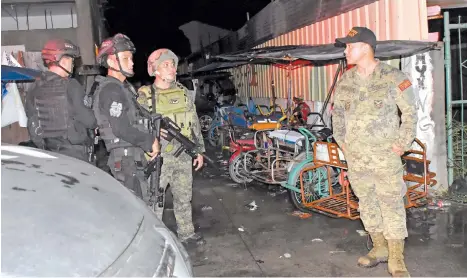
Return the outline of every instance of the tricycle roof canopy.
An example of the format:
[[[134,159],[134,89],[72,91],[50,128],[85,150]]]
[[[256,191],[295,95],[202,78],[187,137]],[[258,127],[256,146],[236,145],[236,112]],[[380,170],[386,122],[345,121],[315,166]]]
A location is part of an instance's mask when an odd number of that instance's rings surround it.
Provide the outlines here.
[[[39,77],[41,73],[41,71],[33,69],[27,68],[15,67],[3,65],[1,67],[1,78],[2,82],[5,81],[32,81]]]
[[[212,57],[212,62],[194,72],[211,71],[231,68],[247,64],[288,64],[298,60],[307,60],[314,64],[327,64],[334,63],[341,59],[345,58],[344,49],[333,44],[326,44],[322,45],[290,45],[284,46],[259,48],[218,55]],[[405,57],[424,52],[437,48],[437,42],[430,42],[403,40],[391,40],[387,41],[378,41],[377,44],[375,56],[380,59],[384,59]]]

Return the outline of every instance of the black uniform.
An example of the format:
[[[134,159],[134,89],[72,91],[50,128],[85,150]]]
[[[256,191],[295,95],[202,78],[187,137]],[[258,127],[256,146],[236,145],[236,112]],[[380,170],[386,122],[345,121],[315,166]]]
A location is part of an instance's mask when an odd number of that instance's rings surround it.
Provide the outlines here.
[[[96,120],[91,109],[85,107],[83,100],[85,92],[81,85],[74,79],[68,78],[64,78],[52,72],[48,71],[43,73],[40,79],[36,82],[34,87],[27,93],[25,105],[26,114],[28,118],[28,129],[31,139],[37,147],[56,152],[83,160],[88,162],[88,148],[93,143],[91,138],[88,135],[88,129],[96,129]]]
[[[141,115],[136,103],[136,94],[130,84],[126,82],[124,83],[117,79],[112,77],[104,77],[100,76],[95,79],[99,84],[94,94],[93,108],[97,121],[101,138],[105,143],[107,149],[110,153],[108,164],[114,177],[124,184],[128,188],[141,198],[145,197],[148,189],[147,181],[144,179],[143,170],[147,163],[143,152],[152,152],[152,146],[155,139],[148,131],[147,126],[147,120]]]

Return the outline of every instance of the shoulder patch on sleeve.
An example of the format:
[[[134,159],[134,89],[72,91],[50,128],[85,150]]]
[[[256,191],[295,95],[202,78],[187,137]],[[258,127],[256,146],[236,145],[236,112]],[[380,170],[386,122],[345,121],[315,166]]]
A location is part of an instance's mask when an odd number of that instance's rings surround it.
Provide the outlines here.
[[[398,86],[398,87],[401,91],[401,92],[405,90],[411,86],[412,86],[412,82],[411,84],[410,80],[406,79],[405,80],[401,82]]]
[[[115,117],[120,117],[122,113],[123,107],[122,103],[120,103],[115,101],[111,104],[110,108],[109,113],[110,111],[110,116]]]

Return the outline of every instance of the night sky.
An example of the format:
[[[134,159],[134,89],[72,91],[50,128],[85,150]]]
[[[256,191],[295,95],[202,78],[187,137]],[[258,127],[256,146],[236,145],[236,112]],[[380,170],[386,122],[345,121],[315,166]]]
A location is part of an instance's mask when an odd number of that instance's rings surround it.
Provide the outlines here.
[[[137,50],[135,57],[135,75],[134,80],[146,81],[151,80],[146,71],[147,58],[152,51],[158,48],[170,48],[178,55],[184,57],[190,54],[189,41],[178,27],[188,22],[195,20],[208,24],[235,31],[242,27],[246,22],[246,13],[249,12],[250,18],[266,6],[271,0],[133,0],[129,1],[115,0],[110,0],[105,15],[110,36],[120,32],[126,34],[134,43]]]

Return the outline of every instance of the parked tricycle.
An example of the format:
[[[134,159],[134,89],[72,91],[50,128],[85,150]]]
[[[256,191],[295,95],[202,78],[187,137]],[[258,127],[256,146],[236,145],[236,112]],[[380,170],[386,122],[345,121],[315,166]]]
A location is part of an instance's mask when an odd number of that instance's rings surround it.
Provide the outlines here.
[[[321,126],[314,123],[309,126],[294,127],[277,123],[269,129],[255,130],[253,141],[254,145],[243,146],[231,161],[229,168],[232,179],[242,183],[254,181],[282,186],[290,192],[290,196],[295,207],[305,212],[314,211],[334,217],[342,217],[352,219],[359,219],[358,201],[352,190],[346,175],[347,171],[347,164],[343,153],[332,137],[331,129],[325,125],[322,117],[328,105],[339,76],[345,69],[345,58],[342,49],[337,49],[332,45],[323,45],[319,46],[291,46],[271,47],[215,56],[215,59],[225,62],[236,63],[242,62],[254,64],[273,64],[277,63],[288,64],[286,68],[290,69],[301,61],[308,61],[310,65],[341,62],[318,117],[322,122]],[[404,164],[404,173],[403,177],[408,189],[405,195],[405,204],[407,208],[423,204],[422,200],[427,196],[428,188],[436,184],[435,174],[429,171],[429,162],[426,157],[426,146],[416,138],[417,147],[405,153],[402,157]],[[376,50],[376,57],[381,59],[405,57],[437,48],[435,43],[406,41],[380,41]],[[291,91],[289,86],[287,103],[290,103]],[[291,110],[287,104],[286,114]]]

